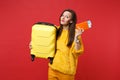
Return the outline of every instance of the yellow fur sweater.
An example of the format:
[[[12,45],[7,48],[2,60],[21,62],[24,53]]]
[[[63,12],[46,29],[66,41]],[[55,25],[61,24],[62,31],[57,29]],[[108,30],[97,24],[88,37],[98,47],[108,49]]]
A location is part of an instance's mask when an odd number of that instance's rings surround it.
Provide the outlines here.
[[[61,35],[57,41],[57,50],[52,64],[49,64],[49,68],[50,67],[54,70],[56,70],[65,74],[74,75],[75,75],[77,66],[78,58],[79,55],[83,53],[84,49],[81,37],[78,39],[80,39],[81,47],[79,50],[75,50],[75,45],[74,41],[71,47],[67,47],[68,37],[68,30],[63,30]]]

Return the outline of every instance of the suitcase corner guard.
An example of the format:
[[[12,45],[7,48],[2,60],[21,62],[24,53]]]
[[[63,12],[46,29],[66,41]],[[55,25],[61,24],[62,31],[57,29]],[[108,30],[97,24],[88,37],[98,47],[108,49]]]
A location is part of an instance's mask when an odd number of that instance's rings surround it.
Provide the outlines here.
[[[31,61],[34,61],[35,57],[35,55],[31,54]]]

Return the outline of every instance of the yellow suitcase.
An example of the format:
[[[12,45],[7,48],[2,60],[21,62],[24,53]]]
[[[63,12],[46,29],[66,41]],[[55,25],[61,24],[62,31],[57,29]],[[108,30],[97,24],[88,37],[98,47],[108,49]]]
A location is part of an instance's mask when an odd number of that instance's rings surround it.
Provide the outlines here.
[[[54,57],[56,44],[56,33],[57,29],[53,24],[45,22],[37,22],[39,23],[35,23],[32,27],[31,40],[31,46],[32,44],[31,54],[32,60],[33,62],[35,57],[42,58],[47,58],[45,59],[49,58],[53,59],[51,58]]]

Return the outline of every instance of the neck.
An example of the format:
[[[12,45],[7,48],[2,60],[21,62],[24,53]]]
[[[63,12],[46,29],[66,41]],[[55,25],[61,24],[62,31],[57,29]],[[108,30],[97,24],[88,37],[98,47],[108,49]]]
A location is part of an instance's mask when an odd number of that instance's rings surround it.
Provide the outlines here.
[[[63,26],[64,31],[65,30],[68,30],[69,28],[68,24],[67,26]]]

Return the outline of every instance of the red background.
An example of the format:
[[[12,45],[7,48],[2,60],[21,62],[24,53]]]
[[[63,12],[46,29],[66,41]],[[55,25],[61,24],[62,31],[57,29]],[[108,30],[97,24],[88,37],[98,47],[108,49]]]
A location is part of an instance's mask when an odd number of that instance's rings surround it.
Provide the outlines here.
[[[79,57],[79,61],[78,68],[76,76],[76,80],[120,80],[120,29],[119,24],[120,26],[120,1],[118,0],[58,0],[5,0],[1,0],[0,3],[0,79],[3,80],[47,80],[48,62],[48,60],[42,59],[37,59],[33,62],[31,62],[30,56],[30,52],[28,46],[30,41],[32,24],[39,21],[44,21],[53,23],[57,25],[59,25],[59,17],[62,11],[65,9],[69,8],[75,10],[77,14],[78,18],[78,22],[85,21],[83,20],[91,19],[93,24],[93,28],[86,31],[85,31],[83,35],[82,35],[85,48],[85,51],[83,55]]]

